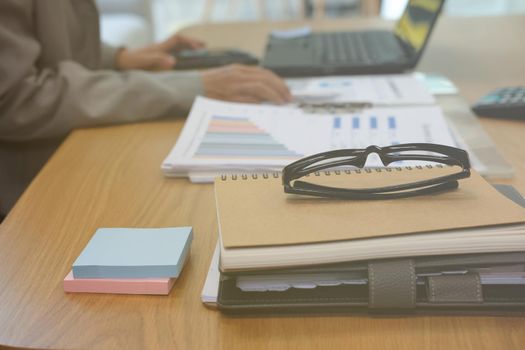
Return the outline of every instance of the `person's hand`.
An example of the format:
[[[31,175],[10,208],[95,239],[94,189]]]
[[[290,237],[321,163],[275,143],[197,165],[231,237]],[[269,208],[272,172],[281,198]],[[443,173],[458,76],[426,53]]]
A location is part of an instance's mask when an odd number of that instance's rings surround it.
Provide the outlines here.
[[[207,97],[229,101],[255,103],[264,102],[270,102],[278,104],[283,104],[291,100],[291,95],[284,81],[272,72],[268,70],[258,67],[234,64],[228,66],[201,71],[202,77],[204,93]]]
[[[153,71],[170,70],[176,64],[176,60],[172,55],[173,52],[177,52],[186,49],[200,49],[205,47],[204,43],[198,40],[178,35],[173,35],[164,41],[156,44],[137,49],[122,49],[117,55],[116,61],[118,69],[123,70],[136,69]]]

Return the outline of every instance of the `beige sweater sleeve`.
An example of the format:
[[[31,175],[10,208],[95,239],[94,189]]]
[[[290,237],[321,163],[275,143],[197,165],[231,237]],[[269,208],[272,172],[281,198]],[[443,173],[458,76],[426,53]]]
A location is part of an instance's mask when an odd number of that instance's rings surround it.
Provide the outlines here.
[[[17,9],[1,8],[18,1],[4,1],[0,8],[0,110],[0,141],[18,141],[45,138],[63,135],[74,128],[136,121],[178,115],[188,110],[195,96],[201,92],[201,82],[198,72],[180,73],[171,72],[153,73],[138,71],[118,72],[111,70],[90,70],[73,61],[62,61],[54,67],[38,68],[37,65],[40,48],[38,40],[34,38],[30,24],[15,20]]]
[[[123,47],[116,47],[103,42],[101,44],[101,62],[100,64],[102,69],[110,69],[115,70],[117,69],[116,64],[116,57],[119,51],[123,49]]]

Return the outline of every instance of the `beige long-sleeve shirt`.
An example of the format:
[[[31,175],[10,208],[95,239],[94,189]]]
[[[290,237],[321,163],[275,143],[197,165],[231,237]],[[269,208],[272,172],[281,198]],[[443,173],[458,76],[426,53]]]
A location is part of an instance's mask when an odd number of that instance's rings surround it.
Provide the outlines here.
[[[101,44],[99,33],[99,15],[93,0],[0,0],[0,212],[6,212],[14,203],[19,195],[59,142],[69,131],[75,128],[116,123],[122,123],[178,115],[189,108],[195,96],[201,92],[201,82],[197,72],[179,73],[171,72],[155,73],[139,71],[120,72],[115,70],[115,56],[118,49]]]

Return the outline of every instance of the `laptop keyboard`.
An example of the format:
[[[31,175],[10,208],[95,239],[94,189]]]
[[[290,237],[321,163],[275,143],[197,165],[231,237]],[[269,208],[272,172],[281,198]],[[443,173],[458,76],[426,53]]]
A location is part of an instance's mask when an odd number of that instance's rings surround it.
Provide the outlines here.
[[[314,37],[315,46],[322,54],[321,59],[323,63],[337,64],[341,63],[364,64],[398,61],[404,57],[404,53],[396,39],[390,33],[376,32],[332,32],[328,33],[317,33]]]

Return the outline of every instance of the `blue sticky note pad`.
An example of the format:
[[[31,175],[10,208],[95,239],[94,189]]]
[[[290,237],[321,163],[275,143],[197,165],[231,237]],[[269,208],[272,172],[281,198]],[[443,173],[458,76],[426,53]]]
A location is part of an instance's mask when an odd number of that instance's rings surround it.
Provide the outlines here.
[[[72,269],[75,278],[175,278],[179,276],[189,251],[193,235],[191,227],[177,227],[173,228],[102,228],[97,230],[92,238],[74,263]]]

